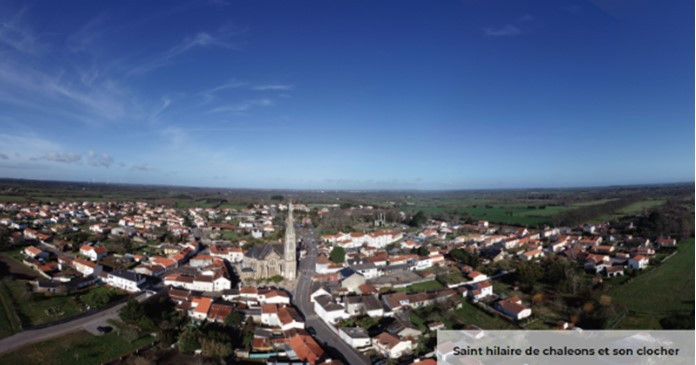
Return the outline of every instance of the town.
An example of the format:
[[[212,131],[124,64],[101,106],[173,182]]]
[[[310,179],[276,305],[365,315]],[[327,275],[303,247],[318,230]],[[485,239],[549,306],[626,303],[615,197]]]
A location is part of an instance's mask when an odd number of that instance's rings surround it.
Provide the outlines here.
[[[674,237],[641,228],[657,218],[643,211],[616,219],[569,226],[526,226],[492,223],[483,219],[451,219],[363,204],[319,204],[275,196],[262,202],[226,207],[177,207],[140,201],[86,201],[0,202],[3,254],[0,258],[14,280],[2,282],[4,339],[0,339],[0,348],[8,352],[55,334],[41,324],[61,323],[66,332],[84,329],[98,336],[124,335],[146,351],[156,344],[178,355],[256,363],[363,364],[371,363],[436,364],[434,349],[438,329],[466,329],[483,334],[486,329],[576,329],[620,328],[628,312],[612,303],[609,289],[635,279],[661,265],[671,265],[670,259],[682,250],[693,253],[693,239],[680,241]],[[350,226],[339,220],[350,216]]]

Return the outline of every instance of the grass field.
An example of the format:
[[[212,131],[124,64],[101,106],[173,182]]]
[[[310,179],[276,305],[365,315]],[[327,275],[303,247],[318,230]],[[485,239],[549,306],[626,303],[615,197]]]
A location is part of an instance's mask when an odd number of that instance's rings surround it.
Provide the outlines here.
[[[26,198],[22,196],[8,195],[0,195],[0,202],[22,202],[26,200]]]
[[[84,311],[84,305],[78,300],[76,295],[46,297],[41,294],[34,294],[25,289],[26,282],[21,280],[17,280],[4,283],[12,297],[12,300],[18,315],[25,326],[33,326],[77,315]]]
[[[420,210],[429,214],[439,214],[447,212],[455,212],[477,219],[483,219],[495,223],[518,225],[531,225],[552,224],[555,216],[561,213],[586,206],[602,204],[615,199],[601,199],[584,201],[566,205],[558,205],[542,204],[537,201],[528,201],[522,200],[515,202],[503,202],[487,199],[470,199],[462,200],[432,203],[432,205],[422,203],[408,206],[401,206],[402,210],[413,212]]]
[[[50,365],[55,364],[68,364],[77,365],[98,364],[113,360],[153,341],[153,337],[142,337],[130,343],[118,335],[116,331],[102,336],[94,336],[84,331],[73,333],[57,338],[23,347],[11,353],[0,355],[0,363],[17,365],[32,364]]]
[[[0,283],[0,338],[9,336],[21,330],[21,322],[15,310],[12,300],[11,294],[4,284]]]
[[[633,280],[613,289],[610,293],[613,303],[624,306],[635,314],[628,315],[617,327],[623,329],[657,329],[661,328],[659,321],[671,313],[682,312],[694,312],[694,240],[693,238],[678,244],[678,253],[661,265],[641,274]]]
[[[444,321],[448,329],[451,329],[454,324],[457,323],[461,325],[466,324],[472,324],[484,329],[513,329],[517,327],[499,317],[490,315],[477,307],[473,304],[466,300],[463,300],[462,307],[454,311],[452,317]]]

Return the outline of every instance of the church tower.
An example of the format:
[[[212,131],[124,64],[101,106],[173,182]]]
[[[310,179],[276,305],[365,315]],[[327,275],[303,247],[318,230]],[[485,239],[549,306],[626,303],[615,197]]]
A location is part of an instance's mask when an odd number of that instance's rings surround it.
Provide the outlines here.
[[[293,206],[290,201],[288,208],[288,215],[286,224],[284,248],[284,265],[283,273],[284,279],[292,281],[296,279],[296,239],[294,227],[293,212]]]

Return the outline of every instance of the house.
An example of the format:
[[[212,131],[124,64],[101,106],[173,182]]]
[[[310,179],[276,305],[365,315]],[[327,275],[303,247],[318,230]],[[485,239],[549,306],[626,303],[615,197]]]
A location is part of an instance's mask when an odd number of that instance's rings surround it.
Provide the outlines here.
[[[102,266],[98,264],[79,258],[72,259],[72,266],[79,272],[84,276],[93,275],[97,275],[102,272]]]
[[[305,329],[305,324],[302,318],[294,307],[286,306],[281,306],[278,310],[277,316],[282,330],[285,331],[292,329]]]
[[[346,319],[350,317],[343,306],[333,301],[332,297],[328,295],[321,295],[314,298],[314,308],[316,313],[323,321],[327,323],[334,324],[343,319]]]
[[[387,332],[383,332],[371,340],[373,345],[373,346],[378,353],[387,358],[398,358],[411,352],[413,346],[411,340],[402,340]]]
[[[637,255],[629,259],[628,263],[629,267],[633,268],[634,269],[643,269],[647,267],[649,263],[649,262],[648,258],[642,255]]]
[[[138,292],[142,291],[140,287],[145,283],[145,277],[142,275],[127,271],[119,270],[114,270],[106,275],[106,279],[105,280],[106,284],[117,288],[125,290],[129,292]]]
[[[261,324],[272,327],[280,327],[281,323],[278,314],[278,309],[276,305],[272,304],[264,304],[261,308]]]
[[[615,277],[620,275],[623,276],[624,274],[624,267],[620,265],[613,265],[615,266],[610,266],[605,268],[605,276],[609,278],[610,277]]]
[[[48,257],[48,253],[43,251],[32,245],[31,245],[27,247],[26,247],[23,252],[27,257],[35,259],[39,259],[46,258]]]
[[[341,282],[341,286],[349,292],[357,292],[360,285],[365,284],[366,278],[362,275],[357,273],[353,273],[353,274],[344,278]]]
[[[538,249],[534,249],[527,251],[526,251],[519,255],[519,258],[524,261],[531,261],[535,259],[543,256],[544,254],[541,248],[536,248]]]
[[[107,255],[107,251],[105,247],[101,246],[97,246],[83,245],[80,249],[80,254],[88,258],[93,261],[97,261],[101,258]]]
[[[338,334],[341,339],[352,347],[360,351],[365,351],[370,349],[372,345],[372,341],[367,332],[364,328],[360,327],[340,327],[338,330]]]
[[[385,328],[387,332],[400,338],[409,338],[416,339],[422,336],[422,332],[409,322],[398,319]]]
[[[477,271],[472,271],[467,274],[467,278],[469,279],[469,283],[475,283],[484,281],[488,279],[487,275]]]
[[[317,364],[324,354],[322,347],[308,334],[298,334],[290,338],[289,345],[298,359],[304,362],[312,365]]]
[[[523,305],[521,300],[518,296],[508,297],[509,298],[502,299],[495,303],[495,307],[500,311],[518,321],[531,316],[532,312],[531,308],[529,308]]]
[[[445,324],[441,322],[437,321],[433,321],[435,322],[429,322],[427,326],[429,330],[435,332],[433,331],[441,330],[445,329]]]
[[[490,281],[483,281],[485,282],[480,282],[472,284],[469,291],[467,292],[468,296],[474,300],[479,300],[488,296],[493,296],[493,286]]]
[[[203,320],[207,319],[210,309],[212,305],[212,299],[207,297],[194,297],[191,301],[191,306],[189,310],[189,315],[193,318],[199,320]]]
[[[668,237],[658,237],[655,242],[658,247],[676,247],[677,243],[675,239]]]

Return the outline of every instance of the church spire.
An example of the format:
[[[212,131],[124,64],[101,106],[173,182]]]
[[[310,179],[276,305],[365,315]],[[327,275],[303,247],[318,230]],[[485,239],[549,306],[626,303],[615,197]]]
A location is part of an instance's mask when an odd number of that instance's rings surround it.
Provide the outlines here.
[[[288,206],[288,215],[286,224],[284,248],[284,266],[283,275],[286,280],[294,280],[296,276],[296,239],[294,227],[293,210],[293,205],[291,201]]]

